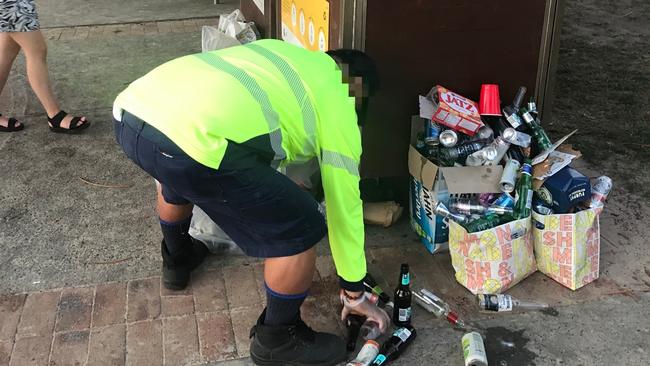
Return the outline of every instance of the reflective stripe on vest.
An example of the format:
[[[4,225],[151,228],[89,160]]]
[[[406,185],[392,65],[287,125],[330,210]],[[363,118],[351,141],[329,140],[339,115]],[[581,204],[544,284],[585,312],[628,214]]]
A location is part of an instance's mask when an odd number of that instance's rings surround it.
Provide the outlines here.
[[[358,163],[353,159],[345,155],[335,152],[327,150],[322,150],[322,163],[330,165],[334,167],[343,169],[348,171],[351,175],[359,177],[359,170]]]
[[[286,154],[282,148],[282,136],[280,128],[279,118],[277,112],[273,109],[267,93],[261,87],[254,78],[249,75],[242,69],[228,62],[214,53],[202,53],[193,55],[211,66],[221,71],[228,73],[243,85],[260,106],[269,128],[269,133],[271,146],[275,154],[274,160],[282,160],[286,159]]]
[[[301,109],[304,129],[307,136],[307,140],[304,147],[305,152],[311,152],[315,151],[315,140],[316,118],[314,108],[310,99],[298,74],[284,59],[273,52],[265,48],[255,44],[249,44],[245,46],[271,62],[280,72],[284,77],[291,89]]]

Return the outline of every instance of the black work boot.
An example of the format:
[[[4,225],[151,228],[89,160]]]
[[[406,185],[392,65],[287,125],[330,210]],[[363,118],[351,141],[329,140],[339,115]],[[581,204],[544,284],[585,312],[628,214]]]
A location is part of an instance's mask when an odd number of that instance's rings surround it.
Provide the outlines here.
[[[168,250],[164,240],[162,240],[161,247],[161,252],[163,260],[163,264],[162,277],[165,288],[172,290],[183,290],[187,285],[190,279],[190,273],[202,263],[208,253],[207,247],[199,240],[192,239],[192,244],[188,246],[186,250],[171,255]]]
[[[250,336],[252,340],[250,350],[251,359],[258,365],[271,366],[277,365],[306,366],[326,366],[335,365],[345,360],[346,354],[346,345],[343,339],[332,334],[315,332],[300,319],[295,325],[285,326],[268,326],[263,323],[266,312],[266,308],[262,313],[256,324],[251,330]]]

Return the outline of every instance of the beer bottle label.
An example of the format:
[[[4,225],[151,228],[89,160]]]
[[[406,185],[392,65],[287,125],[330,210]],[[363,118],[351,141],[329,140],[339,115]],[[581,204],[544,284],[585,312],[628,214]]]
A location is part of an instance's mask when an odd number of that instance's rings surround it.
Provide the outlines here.
[[[508,115],[506,117],[507,121],[509,122],[512,127],[516,129],[522,125],[522,122],[519,116],[518,115],[513,113],[514,114]]]
[[[527,194],[526,203],[526,207],[527,209],[531,209],[532,205],[533,194],[533,190],[531,189],[529,189]]]
[[[483,295],[485,300],[485,310],[496,311],[498,312],[503,311],[511,311],[513,307],[512,298],[507,295],[498,295]]]
[[[498,298],[499,298],[498,305],[498,311],[512,311],[513,307],[512,297],[508,295],[499,295]]]
[[[393,334],[393,336],[400,338],[401,341],[404,342],[411,336],[411,332],[409,329],[405,328],[399,328],[401,329],[397,329]],[[409,307],[409,311],[410,313],[410,309]]]
[[[398,319],[400,322],[404,322],[409,320],[411,316],[411,307],[407,307],[409,308],[405,308],[399,309],[398,318]]]
[[[382,365],[386,360],[386,356],[382,354],[378,354],[373,362],[373,365]]]
[[[401,284],[404,285],[409,285],[410,281],[410,275],[407,273],[402,275]]]

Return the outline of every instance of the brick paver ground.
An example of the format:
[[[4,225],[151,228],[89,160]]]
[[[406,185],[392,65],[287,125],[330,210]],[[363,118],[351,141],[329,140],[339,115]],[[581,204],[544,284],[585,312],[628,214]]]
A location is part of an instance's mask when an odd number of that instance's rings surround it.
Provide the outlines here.
[[[264,307],[263,263],[237,260],[240,264],[200,270],[192,278],[191,284],[186,290],[176,292],[163,289],[160,276],[84,287],[58,289],[41,292],[0,296],[0,366],[53,365],[138,365],[168,366],[195,365],[247,358],[249,354],[249,331]],[[376,248],[367,250],[368,269],[384,289],[392,289],[397,284],[399,263],[410,263],[414,288],[433,288],[450,303],[463,319],[473,321],[482,316],[475,309],[473,296],[454,280],[448,255],[425,256],[420,245]],[[344,328],[338,316],[340,309],[337,297],[338,283],[331,256],[318,256],[316,265],[317,269],[308,298],[301,309],[303,319],[316,330],[343,335]],[[578,292],[569,291],[538,273],[509,291],[515,297],[525,298],[534,292],[537,300],[556,306],[567,306],[619,294],[624,289],[604,278]],[[420,329],[437,326],[420,312]]]
[[[201,271],[194,276],[187,290],[176,292],[164,289],[160,277],[136,279],[125,282],[100,284],[95,286],[67,288],[41,292],[0,296],[0,366],[51,365],[112,365],[195,365],[248,357],[250,328],[256,321],[264,305],[263,271],[261,262]],[[319,289],[304,305],[303,314],[315,328],[342,334],[342,327],[333,311],[335,292],[326,293]],[[314,289],[335,288],[336,280],[334,276],[323,277],[317,273]],[[327,273],[332,274],[331,259],[320,260],[319,266]]]

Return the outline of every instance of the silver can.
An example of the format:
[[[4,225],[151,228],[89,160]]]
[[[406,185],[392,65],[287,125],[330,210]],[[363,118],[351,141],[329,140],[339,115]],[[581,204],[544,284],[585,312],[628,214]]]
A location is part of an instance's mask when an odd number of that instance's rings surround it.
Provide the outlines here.
[[[482,336],[477,332],[472,332],[464,335],[461,339],[465,366],[487,366],[488,364],[487,357]]]
[[[445,147],[455,147],[458,142],[458,136],[456,132],[452,130],[446,130],[441,132],[439,136],[439,143]]]
[[[513,159],[508,159],[504,168],[502,176],[500,182],[500,188],[502,192],[510,193],[514,191],[517,174],[521,166],[521,165],[517,160]]]
[[[532,141],[532,137],[525,133],[517,131],[513,128],[506,128],[502,134],[503,139],[507,141],[512,144],[525,148],[530,147]]]
[[[441,131],[441,127],[437,124],[431,120],[427,120],[426,125],[424,141],[427,145],[433,146],[439,144],[439,136]]]
[[[488,145],[482,149],[468,156],[466,160],[466,166],[479,166],[484,165],[488,161],[494,160],[498,156],[498,152],[494,146]]]
[[[490,214],[503,215],[507,214],[511,214],[514,212],[513,208],[508,207],[494,206],[490,206],[492,207],[488,207],[486,212]]]
[[[458,198],[450,199],[449,205],[449,209],[464,215],[478,214],[482,214],[486,211],[486,207],[479,204],[475,204],[475,203],[468,199]]]
[[[469,218],[467,216],[450,212],[445,205],[441,202],[439,202],[434,209],[434,214],[437,215],[441,216],[445,218],[450,219],[459,223],[460,224],[465,224],[469,222]]]
[[[480,127],[475,136],[474,135],[474,139],[489,140],[493,139],[494,135],[494,131],[489,126],[485,125],[481,127]]]
[[[494,146],[497,152],[497,156],[492,160],[488,160],[485,165],[498,165],[504,157],[510,147],[510,143],[504,140],[502,136],[498,136],[489,146]]]

